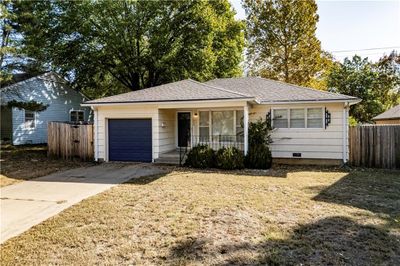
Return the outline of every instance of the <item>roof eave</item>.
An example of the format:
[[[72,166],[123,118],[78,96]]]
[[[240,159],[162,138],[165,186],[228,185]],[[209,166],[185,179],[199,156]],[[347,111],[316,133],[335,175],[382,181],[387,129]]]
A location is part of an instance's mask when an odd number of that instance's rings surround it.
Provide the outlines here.
[[[107,102],[95,102],[91,103],[91,102],[82,103],[81,106],[101,106],[122,105],[132,105],[163,104],[185,103],[210,102],[221,101],[253,101],[256,99],[252,98],[244,97],[242,98],[226,98],[204,99],[182,100],[176,100],[154,101],[139,101],[135,102],[131,101]]]
[[[361,102],[361,99],[356,98],[354,99],[324,99],[318,100],[320,99],[308,100],[297,100],[277,101],[266,101],[264,100],[260,101],[260,104],[292,104],[311,103],[332,103],[339,102],[348,103],[351,105]]]

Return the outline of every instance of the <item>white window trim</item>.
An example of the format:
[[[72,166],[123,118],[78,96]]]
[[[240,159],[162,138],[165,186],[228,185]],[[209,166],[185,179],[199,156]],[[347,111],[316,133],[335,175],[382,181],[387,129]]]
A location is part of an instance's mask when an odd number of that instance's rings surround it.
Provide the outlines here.
[[[69,122],[81,122],[79,121],[71,121],[71,113],[74,112],[83,112],[83,120],[82,122],[86,121],[85,120],[85,111],[81,109],[71,109],[69,112]]]
[[[308,106],[306,107],[275,107],[270,109],[272,110],[271,117],[272,127],[274,127],[274,111],[277,110],[287,110],[288,118],[287,116],[288,123],[288,127],[284,128],[274,128],[277,130],[287,130],[294,131],[298,130],[307,131],[321,131],[325,130],[325,116],[324,112],[325,108],[324,106]],[[291,128],[290,125],[290,109],[305,109],[304,113],[305,115],[304,120],[305,118],[305,127],[303,128]],[[321,109],[322,117],[322,127],[318,128],[308,128],[307,119],[308,121],[308,109],[314,109],[318,108]]]

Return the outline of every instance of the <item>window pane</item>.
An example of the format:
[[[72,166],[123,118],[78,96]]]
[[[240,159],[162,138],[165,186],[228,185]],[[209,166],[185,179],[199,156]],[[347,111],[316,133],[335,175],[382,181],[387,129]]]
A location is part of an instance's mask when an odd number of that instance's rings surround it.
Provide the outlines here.
[[[209,111],[201,111],[199,112],[200,118],[200,126],[207,126],[208,128],[209,124]]]
[[[290,127],[293,128],[304,128],[305,126],[305,120],[304,109],[290,109]]]
[[[323,126],[323,120],[322,109],[320,108],[308,108],[307,111],[307,127],[310,128],[322,128]]]
[[[71,111],[70,114],[70,121],[72,122],[76,122],[77,120],[77,115],[76,111]]]
[[[83,111],[79,111],[78,114],[78,121],[84,121],[84,112]]]
[[[234,135],[234,118],[233,111],[215,111],[213,112],[212,113],[212,134],[215,135]]]
[[[243,127],[243,121],[244,115],[244,111],[240,110],[241,111],[236,111],[236,127]]]
[[[274,110],[273,113],[274,117],[273,118],[273,126],[277,128],[287,128],[288,126],[288,111],[285,109],[280,109],[278,110]]]
[[[209,140],[209,127],[200,127],[199,130],[200,136],[199,141],[201,142],[205,142]]]

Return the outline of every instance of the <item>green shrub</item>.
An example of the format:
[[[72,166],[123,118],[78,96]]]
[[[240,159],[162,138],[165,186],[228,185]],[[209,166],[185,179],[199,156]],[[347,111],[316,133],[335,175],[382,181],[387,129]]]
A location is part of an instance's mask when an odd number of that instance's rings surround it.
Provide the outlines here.
[[[215,153],[213,149],[206,145],[197,145],[188,152],[187,158],[185,162],[185,166],[187,166],[195,168],[210,168],[215,166]]]
[[[219,168],[227,170],[239,169],[243,169],[244,167],[244,157],[243,152],[238,149],[234,147],[230,147],[226,148],[222,148],[217,151],[216,156],[216,166]]]
[[[272,163],[272,157],[271,152],[269,148],[269,145],[271,142],[268,123],[260,119],[260,120],[249,124],[249,147],[248,152],[245,159],[245,164],[247,168],[258,169],[267,169],[271,167]]]

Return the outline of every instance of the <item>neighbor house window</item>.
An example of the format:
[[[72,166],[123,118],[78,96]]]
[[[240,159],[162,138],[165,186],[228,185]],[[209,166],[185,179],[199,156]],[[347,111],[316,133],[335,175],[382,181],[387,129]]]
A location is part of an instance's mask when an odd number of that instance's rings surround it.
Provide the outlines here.
[[[304,108],[301,108],[297,109],[290,109],[290,128],[305,128],[305,110]]]
[[[25,110],[25,128],[35,128],[35,112],[27,110]]]
[[[323,128],[323,108],[292,108],[290,109],[275,109],[273,112],[273,126],[276,128]]]
[[[273,111],[273,126],[276,128],[288,128],[288,110],[286,109],[277,109]]]
[[[210,122],[209,111],[200,111],[199,114],[200,118],[199,129],[200,140],[201,142],[210,140],[209,139],[210,131]]]
[[[321,108],[308,108],[307,111],[307,127],[310,128],[323,128],[323,109]]]
[[[80,122],[84,121],[84,111],[78,110],[73,110],[71,111],[70,112],[70,121],[73,122],[77,123]]]

